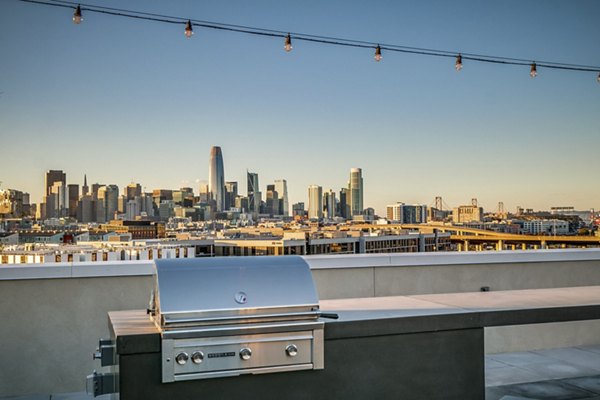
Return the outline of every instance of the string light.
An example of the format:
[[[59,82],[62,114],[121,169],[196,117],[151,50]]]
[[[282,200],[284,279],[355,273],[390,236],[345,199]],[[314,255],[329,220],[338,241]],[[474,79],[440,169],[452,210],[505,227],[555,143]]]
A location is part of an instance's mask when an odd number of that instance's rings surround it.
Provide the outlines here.
[[[193,32],[191,20],[188,20],[186,24],[186,25],[184,33],[187,38],[191,38],[194,32]]]
[[[290,52],[292,49],[291,36],[289,32],[285,38],[284,50],[287,52]]]
[[[537,67],[569,71],[590,72],[599,73],[597,80],[600,82],[600,66],[581,65],[546,61],[532,62],[522,59],[462,52],[457,55],[456,51],[439,50],[390,44],[376,44],[372,42],[300,33],[294,33],[294,40],[299,40],[321,44],[357,48],[375,48],[375,60],[379,62],[382,58],[382,50],[417,55],[439,57],[456,58],[455,68],[459,71],[462,67],[462,59],[476,62],[521,66],[531,65],[530,75],[534,78],[537,74]],[[179,25],[185,22],[186,26],[184,33],[189,38],[193,35],[192,22],[197,27],[241,33],[258,36],[285,38],[284,47],[285,51],[291,51],[291,33],[276,30],[254,27],[198,20],[191,20],[187,18],[123,9],[85,4],[83,4],[87,13],[98,13],[134,19],[173,24]],[[83,21],[80,4],[74,1],[66,0],[13,0],[32,4],[74,9],[73,21],[76,25]]]
[[[462,57],[460,53],[456,58],[456,61],[455,65],[456,71],[460,71],[463,67],[462,61]]]
[[[79,24],[81,23],[83,19],[80,5],[79,4],[74,12],[73,17],[72,19],[74,24]]]
[[[533,78],[535,78],[537,74],[537,67],[535,62],[531,64],[530,75]]]
[[[599,72],[597,79],[597,80],[600,84],[600,74]]]
[[[376,62],[379,62],[383,58],[381,54],[381,49],[379,45],[378,44],[375,50],[375,54],[374,58]]]

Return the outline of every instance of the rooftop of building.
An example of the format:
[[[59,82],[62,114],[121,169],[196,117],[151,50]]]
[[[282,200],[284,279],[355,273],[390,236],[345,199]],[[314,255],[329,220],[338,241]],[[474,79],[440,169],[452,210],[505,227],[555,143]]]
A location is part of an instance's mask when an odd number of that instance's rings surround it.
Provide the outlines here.
[[[0,336],[9,338],[10,345],[5,357],[0,358],[0,368],[10,375],[8,380],[0,381],[0,396],[14,396],[42,392],[42,397],[26,397],[22,399],[55,399],[76,400],[86,398],[82,393],[85,376],[95,368],[90,356],[99,338],[107,335],[106,312],[113,310],[142,308],[146,306],[151,285],[152,261],[103,263],[62,263],[50,266],[23,265],[0,268],[0,292],[14,300],[0,305],[0,318],[11,323],[0,325]],[[320,299],[337,299],[442,293],[475,292],[486,286],[492,291],[600,285],[600,249],[567,249],[538,251],[510,251],[487,253],[433,253],[325,256],[304,257],[311,266]],[[592,398],[600,396],[600,320],[568,322],[510,327],[486,329],[486,398],[491,400]],[[21,357],[13,357],[13,348],[24,352]],[[37,293],[45,299],[42,305],[32,293]],[[37,343],[33,349],[26,343]],[[54,334],[48,335],[48,326]],[[62,367],[56,370],[57,361]]]

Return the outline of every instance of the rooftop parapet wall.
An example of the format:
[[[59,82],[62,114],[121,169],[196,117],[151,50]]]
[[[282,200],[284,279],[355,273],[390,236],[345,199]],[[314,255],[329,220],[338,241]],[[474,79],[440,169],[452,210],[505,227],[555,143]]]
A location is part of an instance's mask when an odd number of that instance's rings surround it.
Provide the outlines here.
[[[0,336],[7,344],[0,359],[0,396],[84,391],[84,376],[98,366],[90,357],[100,337],[108,337],[107,315],[108,311],[146,308],[152,286],[152,263],[145,261],[67,264],[0,266],[0,320]],[[489,286],[493,290],[505,290],[600,285],[600,249],[569,250],[525,252],[451,253],[315,256],[305,256],[313,272],[320,299],[327,299],[479,291],[482,286]],[[526,327],[525,334],[519,335],[518,330],[525,327],[505,327],[486,330],[487,348],[494,352],[571,345],[596,344],[600,335],[600,325],[595,321],[560,323],[556,334],[545,326]],[[539,336],[543,342],[535,342]]]

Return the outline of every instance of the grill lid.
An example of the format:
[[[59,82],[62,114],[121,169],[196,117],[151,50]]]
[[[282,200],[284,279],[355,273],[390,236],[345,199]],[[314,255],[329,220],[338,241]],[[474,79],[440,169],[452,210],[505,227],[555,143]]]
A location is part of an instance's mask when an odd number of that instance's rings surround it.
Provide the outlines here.
[[[308,264],[299,256],[262,257],[258,256],[245,257],[202,258],[186,259],[155,259],[155,285],[153,305],[159,323],[162,329],[193,326],[267,322],[287,320],[317,319],[319,307],[317,294]]]

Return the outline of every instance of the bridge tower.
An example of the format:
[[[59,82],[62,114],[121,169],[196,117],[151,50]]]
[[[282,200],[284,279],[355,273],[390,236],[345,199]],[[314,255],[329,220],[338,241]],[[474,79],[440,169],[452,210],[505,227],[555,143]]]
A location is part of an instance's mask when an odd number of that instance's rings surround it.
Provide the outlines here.
[[[472,204],[472,206],[477,207],[478,203],[477,198],[472,198],[471,202]]]
[[[442,209],[443,211],[443,204],[442,197],[440,196],[436,196],[435,199],[435,208],[441,211]]]

